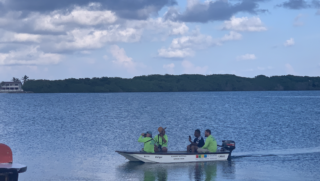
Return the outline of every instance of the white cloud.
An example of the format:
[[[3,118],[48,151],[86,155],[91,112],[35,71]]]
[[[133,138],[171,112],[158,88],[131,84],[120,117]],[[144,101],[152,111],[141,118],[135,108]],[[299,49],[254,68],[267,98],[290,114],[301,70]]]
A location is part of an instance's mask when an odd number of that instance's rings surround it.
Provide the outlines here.
[[[190,61],[184,60],[181,64],[184,70],[184,73],[187,74],[206,74],[208,69],[208,67],[206,66],[202,67],[193,65]]]
[[[229,32],[231,33],[224,35],[221,39],[221,41],[227,41],[238,40],[242,39],[242,35],[239,33],[232,31]]]
[[[285,63],[285,69],[287,74],[295,75],[296,73],[294,69],[291,65],[287,63],[286,65]]]
[[[165,40],[169,37],[178,35],[182,36],[188,32],[189,28],[185,23],[158,18],[150,18],[141,20],[133,19],[123,19],[112,11],[102,10],[97,3],[91,3],[90,5],[81,7],[74,6],[66,10],[57,10],[49,12],[30,12],[25,14],[19,11],[2,12],[0,19],[0,47],[1,51],[0,56],[0,65],[33,65],[56,64],[62,61],[63,55],[73,54],[77,56],[86,56],[80,60],[91,64],[96,63],[94,59],[86,58],[93,56],[95,49],[100,49],[120,42],[125,43],[138,42],[143,38],[143,40],[152,41]],[[124,49],[117,46],[111,46],[108,55],[103,56],[104,59],[120,69],[136,75],[141,70],[146,70],[146,66],[127,55]],[[192,52],[188,48],[180,50],[178,49],[173,49],[166,55],[159,50],[161,55],[171,57],[181,57],[192,56]],[[155,10],[152,7],[146,7],[139,12],[141,16]],[[173,71],[174,68],[167,67],[168,72]],[[30,44],[37,48],[29,48]]]
[[[119,19],[112,13],[108,11],[95,11],[88,8],[76,8],[68,13],[57,11],[52,12],[46,15],[38,13],[31,13],[23,19],[19,19],[19,12],[8,13],[0,18],[0,28],[4,30],[1,33],[0,42],[12,42],[17,43],[13,46],[19,46],[19,42],[23,46],[27,46],[26,43],[34,43],[37,47],[37,52],[43,52],[38,56],[51,56],[46,62],[39,59],[24,61],[24,58],[14,58],[13,54],[17,54],[18,52],[9,48],[6,53],[1,53],[1,64],[38,64],[55,63],[61,60],[57,56],[62,57],[56,52],[67,53],[77,51],[82,54],[90,52],[88,50],[100,49],[108,44],[120,42],[138,42],[143,35],[147,34],[153,37],[164,39],[172,35],[182,35],[189,31],[188,26],[184,23],[165,20],[161,18],[152,18],[145,20],[127,20]],[[181,57],[192,56],[193,52],[188,49],[173,49],[166,52],[159,50],[161,56],[166,57]],[[145,67],[145,65],[138,63],[130,63],[130,61],[120,63],[120,58],[117,65],[121,65],[131,72],[136,69],[131,67]],[[24,32],[18,33],[14,31]]]
[[[227,30],[240,31],[258,31],[256,32],[262,31],[266,31],[267,29],[263,24],[259,17],[250,17],[252,18],[244,17],[239,18],[233,17],[231,17],[230,21],[225,21],[223,27],[223,29]]]
[[[185,34],[188,30],[189,29],[184,23],[180,26],[174,27],[171,28],[170,34],[174,35],[178,35],[181,34],[179,35]]]
[[[243,60],[255,60],[256,58],[257,57],[253,54],[246,54],[244,55],[238,56],[237,59],[238,61]]]
[[[132,27],[139,29],[143,29],[150,30],[154,33],[164,34],[168,36],[169,35],[181,35],[185,34],[189,30],[188,26],[184,23],[171,21],[169,20],[166,21],[161,18],[157,18],[155,19],[151,19],[136,21],[138,20],[132,21],[127,21],[127,25],[125,26]]]
[[[11,51],[8,53],[0,53],[0,65],[42,65],[53,64],[57,64],[61,61],[62,57],[61,55],[52,53],[45,53],[41,51],[38,50],[38,47],[29,47],[21,50],[15,51]]]
[[[293,38],[289,38],[291,39],[286,40],[284,44],[285,47],[292,46],[296,43],[295,42]]]
[[[192,9],[195,5],[199,4],[199,0],[187,0],[187,9]]]
[[[194,36],[185,36],[178,38],[173,39],[172,44],[171,42],[171,47],[177,49],[186,48],[197,47],[198,49],[202,49],[207,47],[210,46],[215,43],[215,42],[212,37],[207,35],[198,34]]]
[[[158,50],[158,56],[168,58],[183,58],[191,56],[193,56],[195,52],[193,51],[201,49],[205,49],[209,47],[221,45],[222,43],[227,41],[238,40],[242,38],[242,35],[236,32],[231,31],[230,33],[226,35],[219,39],[214,39],[210,36],[208,35],[204,35],[197,32],[195,34],[188,36],[184,36],[177,38],[173,39],[169,47],[167,48],[162,48]]]
[[[133,62],[132,58],[127,56],[125,51],[124,49],[117,46],[118,45],[114,45],[110,47],[110,52],[114,59],[112,62],[116,65],[120,67],[124,68],[128,71],[132,73],[135,71],[136,67],[136,63],[134,62]]]
[[[85,30],[81,29],[76,29],[66,33],[68,34],[61,36],[60,36],[55,46],[55,49],[63,51],[68,50],[74,50],[93,49],[100,48],[103,46],[103,42],[104,42],[103,38],[107,36],[108,32],[106,31],[96,31],[93,29],[89,29]]]
[[[160,57],[171,58],[182,58],[195,55],[194,54],[194,49],[202,49],[206,48],[215,44],[215,42],[211,36],[199,34],[197,34],[193,36],[181,36],[183,37],[173,39],[169,48],[166,49],[164,48],[158,50],[158,54]]]
[[[304,16],[301,14],[300,14],[296,16],[294,20],[293,26],[300,27],[298,26],[303,26],[304,24],[301,20]]]
[[[165,21],[161,18],[150,19],[144,20],[123,20],[117,21],[118,19],[113,12],[109,11],[93,11],[86,8],[76,8],[68,14],[64,14],[59,11],[55,11],[48,15],[42,15],[34,13],[31,17],[28,18],[29,23],[33,23],[36,30],[58,32],[63,32],[80,26],[78,25],[90,27],[98,25],[101,26],[106,26],[102,29],[107,29],[114,28],[115,25],[117,29],[124,29],[129,28],[139,30],[151,30],[155,33],[161,33],[169,35],[181,35],[187,32],[189,28],[185,23],[170,21]]]
[[[50,16],[46,16],[55,24],[62,24],[75,23],[81,25],[91,26],[95,25],[104,24],[114,23],[117,19],[117,18],[114,13],[115,12],[107,11],[92,11],[82,8],[77,7],[79,8],[76,8],[68,14],[67,15],[61,14],[58,12],[53,12]]]
[[[139,40],[141,36],[141,32],[139,32],[134,29],[130,28],[121,30],[116,27],[114,29],[106,30],[85,29],[77,29],[67,32],[66,35],[62,35],[58,36],[59,38],[55,41],[57,41],[54,46],[54,49],[59,51],[74,50],[97,49],[103,47],[105,43],[116,42],[135,42]]]
[[[174,69],[175,65],[174,63],[169,63],[171,64],[167,64],[163,65],[163,67],[168,73],[173,74],[174,73]]]
[[[24,33],[6,32],[4,33],[3,34],[2,38],[0,38],[0,42],[40,42],[40,40],[41,36],[39,35],[30,34]]]
[[[97,11],[96,8],[90,5],[86,7],[76,7],[69,12],[61,11],[59,10],[44,14],[33,12],[21,19],[21,12],[10,12],[0,17],[0,28],[11,33],[3,34],[1,41],[4,42],[29,42],[38,43],[39,49],[49,52],[62,52],[66,53],[76,51],[83,51],[102,48],[109,43],[126,42],[124,43],[141,41],[140,40],[143,35],[153,37],[148,39],[158,39],[163,40],[172,35],[184,35],[189,29],[185,23],[166,20],[162,18],[151,18],[144,20],[127,20],[119,18],[111,11]]]
[[[29,17],[23,19],[22,23],[29,24],[33,24],[34,31],[40,31],[59,32],[63,32],[80,25],[83,26],[87,26],[104,25],[114,23],[117,19],[114,13],[110,11],[101,11],[89,10],[87,6],[87,8],[83,8],[77,7],[67,14],[63,12],[59,11],[54,11],[49,14],[45,15],[38,13],[31,13]]]
[[[166,58],[182,58],[192,56],[194,55],[194,52],[190,49],[188,48],[180,50],[181,49],[175,49],[169,48],[167,49],[163,48],[158,50],[158,56]]]

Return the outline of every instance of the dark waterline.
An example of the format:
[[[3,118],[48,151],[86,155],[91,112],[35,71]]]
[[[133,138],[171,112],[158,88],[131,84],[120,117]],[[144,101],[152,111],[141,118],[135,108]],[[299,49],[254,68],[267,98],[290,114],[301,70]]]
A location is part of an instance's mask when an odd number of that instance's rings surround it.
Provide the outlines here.
[[[0,94],[0,142],[7,144],[12,148],[15,162],[28,165],[28,171],[20,176],[20,180],[42,180],[144,180],[148,181],[157,180],[317,180],[320,176],[319,170],[320,152],[320,91],[287,91],[273,92],[202,92],[138,93],[56,94]],[[188,136],[193,134],[194,129],[198,128],[203,131],[208,128],[212,131],[219,144],[223,139],[230,139],[236,141],[236,149],[230,162],[167,164],[145,164],[128,162],[122,157],[113,151],[118,150],[138,150],[143,146],[137,142],[139,134],[147,130],[151,130],[155,133],[159,126],[168,127],[169,150],[184,150],[188,142]]]

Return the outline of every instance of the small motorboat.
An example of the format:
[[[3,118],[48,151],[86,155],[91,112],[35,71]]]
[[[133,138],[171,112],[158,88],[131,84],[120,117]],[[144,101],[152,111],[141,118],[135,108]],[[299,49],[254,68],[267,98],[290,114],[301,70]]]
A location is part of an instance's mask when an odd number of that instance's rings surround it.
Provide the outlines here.
[[[221,161],[230,160],[232,151],[235,149],[235,142],[230,140],[224,140],[221,145],[217,145],[221,147],[217,152],[211,153],[193,153],[185,151],[160,152],[152,153],[141,152],[129,151],[115,151],[118,153],[123,156],[130,161],[138,161],[148,163],[170,163],[191,162],[198,162],[217,161]]]

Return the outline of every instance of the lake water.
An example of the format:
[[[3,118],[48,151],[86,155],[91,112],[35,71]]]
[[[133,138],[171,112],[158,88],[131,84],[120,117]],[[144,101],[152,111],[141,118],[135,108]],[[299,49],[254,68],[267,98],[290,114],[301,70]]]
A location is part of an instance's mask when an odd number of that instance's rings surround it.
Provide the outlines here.
[[[293,92],[197,92],[175,93],[118,93],[84,94],[0,94],[0,142],[8,145],[13,149],[14,162],[28,165],[28,171],[20,175],[20,181],[98,180],[142,180],[146,181],[197,180],[259,180],[263,181],[272,180],[320,180],[320,91],[301,91]],[[144,146],[136,141],[141,133],[150,130],[155,134],[159,126],[167,127],[167,134],[169,138],[169,150],[185,150],[188,143],[188,136],[193,134],[195,129],[201,129],[203,137],[204,129],[211,129],[218,143],[226,139],[236,141],[236,147],[231,161],[204,163],[156,164],[130,163],[114,151],[117,150],[139,150]]]

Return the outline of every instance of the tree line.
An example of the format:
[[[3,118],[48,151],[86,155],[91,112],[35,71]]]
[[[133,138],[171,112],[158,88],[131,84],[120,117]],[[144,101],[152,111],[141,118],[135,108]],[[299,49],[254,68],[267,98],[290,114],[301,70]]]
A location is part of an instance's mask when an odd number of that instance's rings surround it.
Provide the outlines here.
[[[157,75],[139,76],[129,79],[116,77],[84,78],[76,79],[72,78],[63,80],[36,80],[30,79],[24,82],[23,89],[26,91],[30,91],[36,93],[80,93],[103,92],[170,92],[193,91],[265,91],[288,90],[320,90],[320,77],[295,76],[291,75],[279,76],[273,76],[269,77],[262,75],[257,76],[253,78],[249,78],[226,74],[222,75],[217,74],[211,75],[183,74],[185,75]]]

